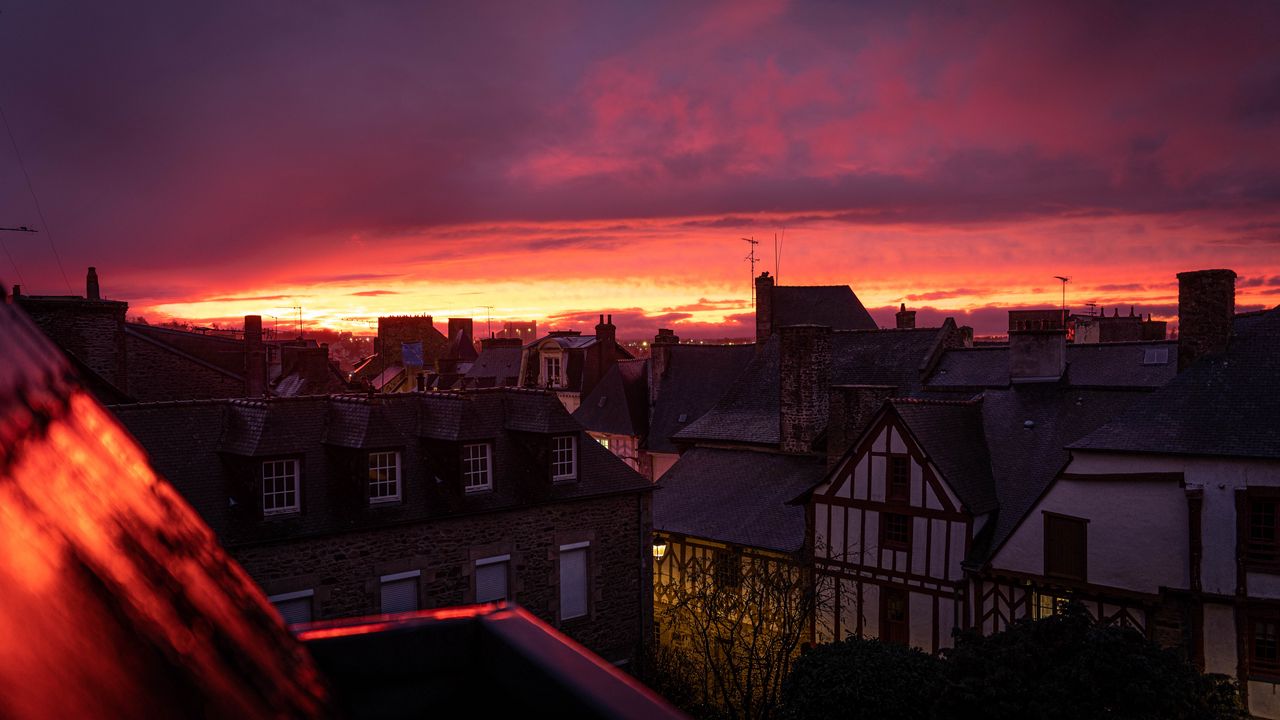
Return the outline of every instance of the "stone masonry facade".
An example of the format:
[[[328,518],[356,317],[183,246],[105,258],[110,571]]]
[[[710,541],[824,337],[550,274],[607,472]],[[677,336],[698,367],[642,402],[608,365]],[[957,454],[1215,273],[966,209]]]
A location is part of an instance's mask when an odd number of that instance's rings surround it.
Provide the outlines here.
[[[650,524],[649,495],[632,493],[534,507],[257,546],[228,546],[228,550],[269,595],[313,589],[315,619],[370,615],[380,612],[379,580],[382,575],[420,570],[419,595],[423,609],[474,603],[475,587],[472,575],[476,559],[510,554],[509,586],[512,600],[610,661],[634,658],[647,620],[644,599],[651,597],[649,567],[636,559],[635,548]],[[589,615],[564,621],[559,618],[559,546],[588,541]]]

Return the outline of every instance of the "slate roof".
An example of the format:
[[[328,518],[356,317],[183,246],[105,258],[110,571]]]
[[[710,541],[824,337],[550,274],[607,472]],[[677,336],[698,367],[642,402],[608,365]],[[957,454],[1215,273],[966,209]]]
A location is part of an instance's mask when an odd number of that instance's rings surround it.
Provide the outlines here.
[[[1177,376],[1178,350],[1176,341],[1151,341],[1085,344],[1068,343],[1066,353],[1067,364],[1066,383],[1076,387],[1135,387],[1158,388]],[[964,389],[1001,388],[1010,386],[1008,345],[946,350],[927,382],[929,389]],[[1167,355],[1165,363],[1146,364],[1148,350],[1164,349]]]
[[[245,366],[245,342],[240,339],[215,335],[206,335],[183,330],[126,322],[125,329],[127,333],[164,345],[189,357],[217,367],[239,377],[243,377]]]
[[[997,502],[986,438],[983,431],[982,405],[980,401],[930,401],[900,399],[892,401],[894,409],[920,447],[942,474],[949,486],[972,513],[983,514],[996,509]]]
[[[226,544],[232,545],[357,530],[386,524],[502,510],[623,493],[649,492],[654,485],[583,433],[553,393],[508,389],[457,393],[412,393],[378,396],[318,396],[256,400],[209,400],[130,404],[111,409],[147,451],[155,468],[166,475]],[[403,501],[371,508],[363,498],[349,496],[351,465],[339,455],[347,447],[355,451],[396,447],[402,454]],[[302,513],[265,522],[251,513],[261,496],[237,488],[251,487],[261,459],[293,457],[300,462]],[[461,443],[481,440],[492,443],[493,489],[482,493],[463,493],[460,475]],[[550,482],[550,435],[578,434],[578,479],[573,482]],[[248,492],[233,504],[237,492]]]
[[[1225,353],[1200,359],[1172,381],[1090,435],[1070,445],[1072,449],[1166,454],[1269,458],[1280,458],[1280,306],[1271,310],[1237,317],[1234,326],[1235,332]]]
[[[675,440],[684,442],[705,441],[728,442],[762,445],[777,445],[780,441],[780,419],[779,388],[780,381],[779,340],[775,334],[765,345],[761,353],[751,360],[743,372],[711,410],[674,435]],[[938,350],[945,328],[924,328],[912,330],[840,331],[832,333],[832,363],[830,371],[830,385],[895,385],[905,394],[919,390],[922,371],[931,355]]]
[[[326,428],[324,440],[326,444],[355,449],[391,448],[404,445],[407,437],[393,423],[383,410],[383,403],[381,399],[355,395],[333,397],[327,404]]]
[[[802,548],[805,538],[805,505],[788,503],[820,480],[825,473],[825,459],[820,457],[697,447],[685,452],[666,474],[653,497],[654,530],[689,535],[742,545],[792,553]]]
[[[642,437],[648,434],[648,360],[624,360],[613,365],[591,392],[583,400],[573,416],[586,429],[597,432]]]
[[[825,326],[840,330],[851,330],[855,329],[874,330],[877,325],[850,287],[846,285],[833,286],[775,286],[772,291],[772,327],[776,333],[778,328],[790,325],[812,324]]]
[[[672,345],[669,349],[670,354],[666,372],[658,380],[658,395],[652,411],[648,436],[648,450],[655,452],[675,453],[677,448],[670,438],[707,413],[716,403],[738,380],[749,363],[755,356],[755,344],[718,346],[710,345]]]
[[[518,385],[522,352],[521,347],[493,347],[483,349],[464,377],[464,386],[469,388],[473,387],[484,388],[490,387],[513,386]]]
[[[974,562],[984,562],[988,552],[1000,546],[1069,460],[1068,446],[1100,427],[1146,395],[1146,390],[1106,390],[1047,384],[1043,385],[1021,385],[1008,389],[989,389],[982,394],[982,420],[996,496],[999,505],[994,524],[983,542],[975,543],[970,559]]]

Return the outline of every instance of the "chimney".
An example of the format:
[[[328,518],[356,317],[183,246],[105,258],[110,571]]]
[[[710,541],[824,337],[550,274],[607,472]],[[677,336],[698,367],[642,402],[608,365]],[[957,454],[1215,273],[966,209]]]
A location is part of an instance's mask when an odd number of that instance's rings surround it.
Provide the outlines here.
[[[1009,346],[1010,378],[1013,383],[1058,382],[1065,371],[1066,333],[1065,314],[1061,309],[1047,310],[1009,310]]]
[[[265,394],[267,381],[266,355],[262,337],[262,318],[258,315],[246,315],[244,319],[244,338],[245,352],[246,396],[252,398],[261,397]]]
[[[1235,308],[1235,286],[1236,274],[1230,269],[1213,269],[1179,273],[1179,305],[1178,360],[1179,370],[1184,369],[1201,357],[1225,352],[1231,335]]]
[[[766,270],[755,279],[756,313],[756,336],[757,352],[760,352],[773,332],[773,298],[774,280]]]
[[[829,418],[827,426],[827,469],[832,468],[865,431],[871,419],[889,397],[895,395],[896,387],[887,385],[843,385],[831,387],[829,406]]]
[[[916,325],[916,310],[908,311],[905,307],[905,303],[900,304],[900,311],[896,313],[896,325],[897,329],[914,329]]]
[[[651,407],[655,404],[659,393],[659,386],[670,365],[671,359],[671,348],[679,343],[679,338],[671,329],[659,329],[652,343],[649,369],[650,375],[648,384],[649,388],[649,402]]]
[[[90,300],[101,300],[99,281],[95,266],[90,266],[87,271],[86,284],[86,298]]]
[[[780,328],[780,444],[782,452],[797,453],[810,453],[817,437],[827,422],[829,413],[829,380],[831,361],[831,328],[817,325],[799,325]]]
[[[469,336],[474,337],[473,318],[448,318],[448,339],[451,340],[455,338],[460,330],[465,328]]]
[[[595,356],[595,365],[594,372],[589,373],[584,370],[581,383],[581,393],[584,398],[617,361],[616,336],[616,329],[612,322],[612,317],[601,314],[598,323],[595,328],[595,334],[597,341],[594,346]]]

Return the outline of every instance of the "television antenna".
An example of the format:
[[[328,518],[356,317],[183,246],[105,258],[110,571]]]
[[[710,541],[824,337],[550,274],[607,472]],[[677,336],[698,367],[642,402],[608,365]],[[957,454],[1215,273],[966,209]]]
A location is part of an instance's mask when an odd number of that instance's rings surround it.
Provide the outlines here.
[[[495,307],[490,305],[479,306],[486,309],[487,331],[489,339],[493,337],[492,328],[491,312]]]
[[[1059,276],[1053,276],[1062,283],[1062,306],[1061,304],[1062,321],[1065,327],[1066,320],[1065,303],[1065,289],[1066,285],[1069,281],[1069,277]]]
[[[750,253],[745,259],[749,260],[751,271],[751,296],[753,308],[755,307],[755,274],[754,270],[757,259],[755,252],[759,242],[751,238],[744,238],[742,240],[750,244]]]

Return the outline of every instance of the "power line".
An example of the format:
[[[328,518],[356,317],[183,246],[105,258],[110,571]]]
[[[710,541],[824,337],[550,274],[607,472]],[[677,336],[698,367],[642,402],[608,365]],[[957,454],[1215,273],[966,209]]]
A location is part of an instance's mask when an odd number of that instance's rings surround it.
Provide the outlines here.
[[[29,174],[27,170],[17,143],[2,107],[0,105],[0,120],[4,124],[19,166],[22,171],[39,217],[49,241],[50,247],[69,295],[73,293],[72,289],[53,241],[50,225],[44,215]]]
[[[6,245],[0,239],[0,248],[3,248],[8,259],[14,270],[20,284],[26,284],[18,267]],[[17,227],[0,227],[0,231],[23,232],[37,232],[26,226],[19,226]]]

